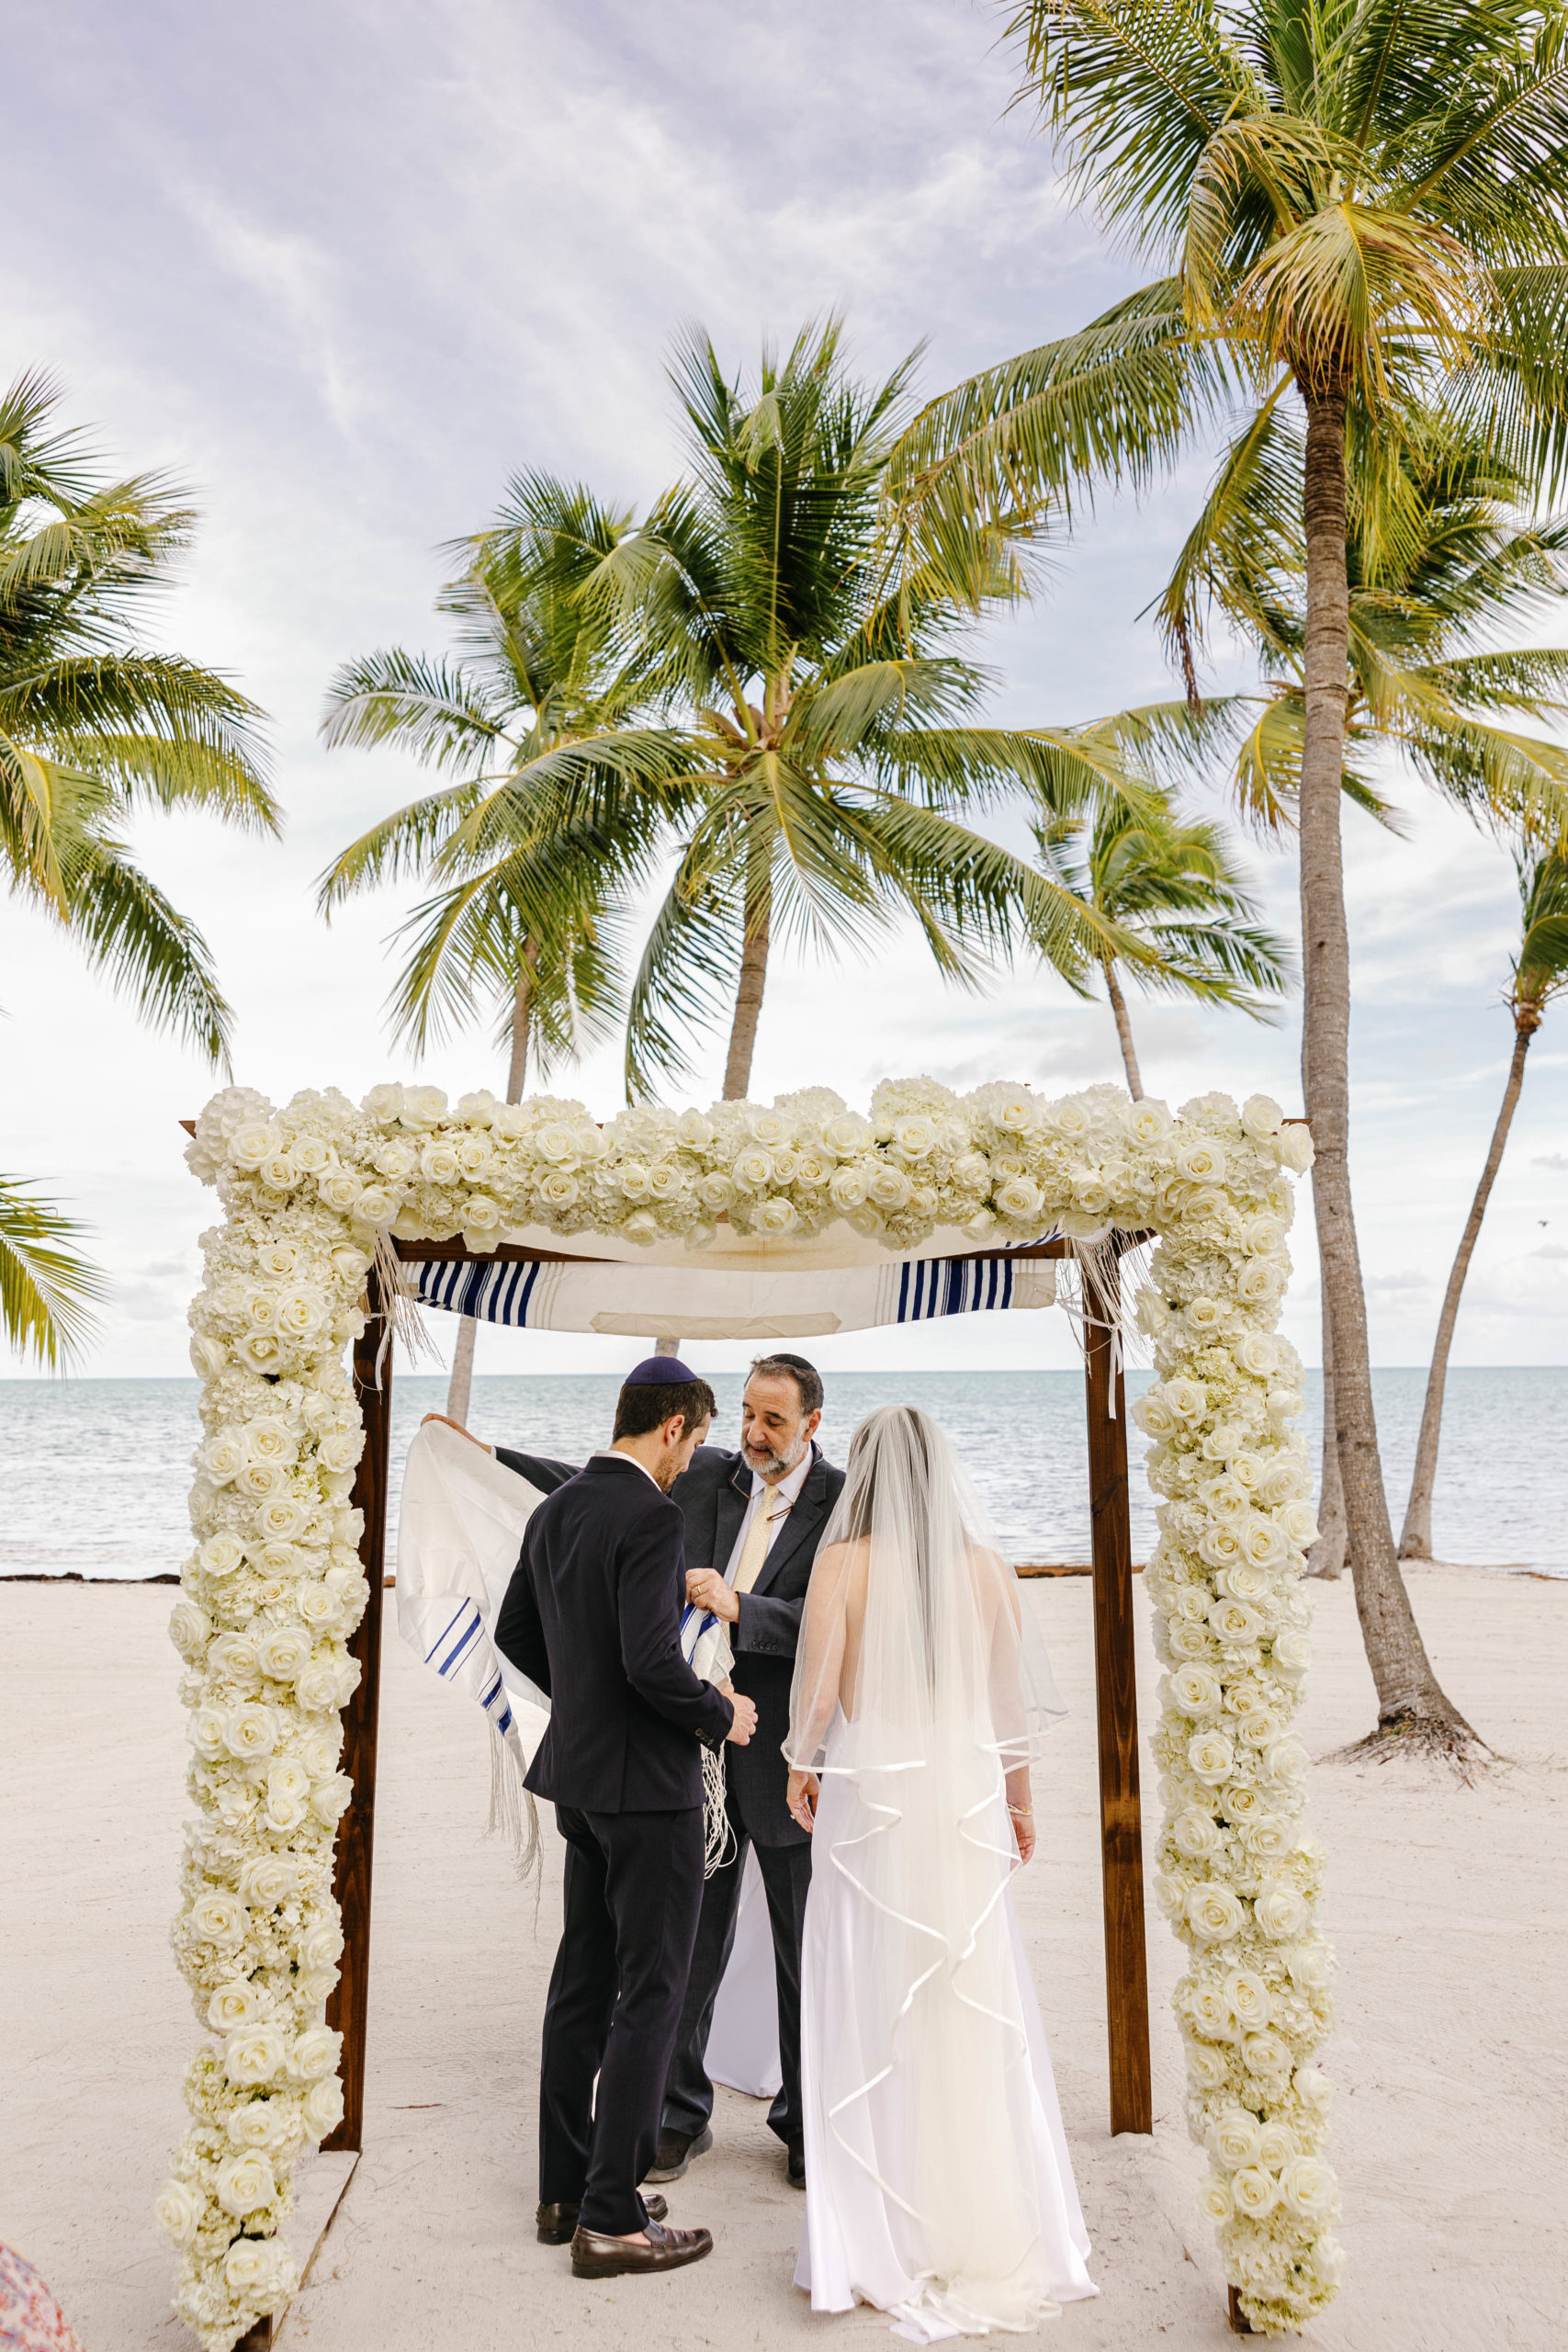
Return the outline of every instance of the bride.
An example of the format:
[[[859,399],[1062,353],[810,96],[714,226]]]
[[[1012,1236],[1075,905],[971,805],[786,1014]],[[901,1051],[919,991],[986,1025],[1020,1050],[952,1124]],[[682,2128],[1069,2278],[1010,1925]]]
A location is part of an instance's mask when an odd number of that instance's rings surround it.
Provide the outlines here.
[[[1026,2331],[1096,2290],[1043,2030],[1010,1899],[1010,1876],[1034,1849],[1029,1760],[1039,1734],[1062,1713],[1038,1635],[942,1430],[920,1410],[895,1406],[874,1412],[855,1432],[843,1491],[817,1557],[797,1654],[789,1741],[791,1809],[816,1841],[803,1958],[802,2015],[807,2210],[796,2277],[817,2310],[841,2311],[865,2301],[895,2315],[896,2332],[921,2344],[953,2335]]]

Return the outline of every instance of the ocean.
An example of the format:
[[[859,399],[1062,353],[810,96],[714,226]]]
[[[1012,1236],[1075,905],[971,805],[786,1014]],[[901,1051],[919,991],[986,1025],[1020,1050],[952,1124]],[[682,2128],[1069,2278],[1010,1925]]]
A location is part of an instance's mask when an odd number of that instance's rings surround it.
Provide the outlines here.
[[[189,1547],[184,1506],[197,1430],[197,1381],[194,1380],[8,1380],[0,1385],[0,1577],[31,1574],[137,1578],[177,1570]],[[854,1424],[875,1406],[899,1399],[919,1404],[942,1421],[983,1495],[1004,1550],[1017,1562],[1087,1562],[1089,1545],[1082,1380],[1075,1372],[833,1374],[820,1437],[830,1457],[840,1461]],[[1435,1548],[1442,1559],[1568,1577],[1562,1482],[1568,1453],[1568,1366],[1541,1369],[1461,1368],[1450,1373],[1434,1519]],[[478,1376],[469,1418],[476,1433],[559,1458],[578,1460],[608,1435],[616,1383],[613,1376]],[[1400,1525],[1420,1416],[1426,1374],[1415,1368],[1375,1372],[1375,1398],[1395,1531]],[[393,1508],[404,1453],[421,1414],[445,1407],[445,1377],[413,1375],[394,1380]],[[1145,1559],[1154,1531],[1151,1497],[1136,1468],[1143,1441],[1130,1426],[1134,1557]],[[716,1377],[721,1440],[733,1442],[742,1380],[737,1374]],[[1307,1426],[1316,1462],[1321,1384],[1309,1374]],[[1151,1375],[1130,1372],[1128,1392],[1135,1396]]]

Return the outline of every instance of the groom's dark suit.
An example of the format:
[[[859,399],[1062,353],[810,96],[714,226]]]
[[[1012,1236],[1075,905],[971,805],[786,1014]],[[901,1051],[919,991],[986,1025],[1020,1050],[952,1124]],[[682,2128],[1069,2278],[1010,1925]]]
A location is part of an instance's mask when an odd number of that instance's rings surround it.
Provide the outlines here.
[[[551,1698],[550,1723],[525,1779],[530,1791],[555,1803],[566,1849],[563,1929],[546,2007],[541,2058],[539,2202],[580,2205],[582,2229],[628,2236],[647,2222],[637,2186],[654,2161],[664,2082],[681,2012],[704,1887],[700,1742],[720,1746],[734,1720],[730,1701],[694,1674],[679,1650],[685,1561],[682,1515],[636,1461],[614,1453],[597,1455],[535,1510],[494,1632],[497,1647]]]
[[[775,1959],[782,2086],[770,2112],[769,2125],[792,2151],[800,2149],[803,2129],[799,2085],[800,1941],[811,1865],[810,1841],[786,1809],[787,1769],[782,1751],[788,1729],[790,1692],[803,1604],[820,1538],[845,1476],[813,1444],[811,1467],[750,1590],[739,1597],[739,1621],[727,1628],[735,1655],[732,1683],[757,1704],[758,1727],[747,1747],[727,1749],[728,1805],[738,1849],[731,1861],[707,1881],[664,2104],[663,2129],[694,2138],[710,2120],[714,2095],[704,2060],[716,1995],[732,1944],[747,1847],[754,1847],[768,1900]],[[684,1520],[688,1564],[727,1571],[750,1498],[753,1476],[740,1453],[704,1446],[671,1490]],[[496,1447],[498,1459],[546,1491],[572,1476],[570,1465]]]

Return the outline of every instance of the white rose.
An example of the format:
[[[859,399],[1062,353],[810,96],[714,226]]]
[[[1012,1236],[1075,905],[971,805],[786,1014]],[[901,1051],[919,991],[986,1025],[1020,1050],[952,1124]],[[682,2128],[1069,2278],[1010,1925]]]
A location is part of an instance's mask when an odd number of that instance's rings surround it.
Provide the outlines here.
[[[923,1115],[912,1114],[894,1119],[891,1143],[900,1155],[909,1160],[918,1160],[927,1157],[937,1142],[937,1128],[934,1121]]]
[[[256,1547],[253,1562],[268,1580],[293,1577],[300,1574],[305,1564],[305,1556],[298,1545],[286,1542],[269,1541]]]
[[[338,1598],[330,1589],[321,1584],[309,1583],[301,1587],[296,1598],[295,1604],[302,1620],[315,1633],[337,1629],[343,1611]]]
[[[1222,2087],[1229,2078],[1231,2062],[1224,2050],[1211,2047],[1204,2043],[1194,2041],[1187,2043],[1185,2054],[1190,2079],[1201,2091],[1211,2093]]]
[[[384,1185],[367,1185],[357,1204],[356,1215],[359,1221],[367,1226],[378,1227],[389,1222],[395,1214],[400,1196]]]
[[[552,1167],[564,1170],[575,1167],[578,1160],[575,1137],[570,1128],[558,1123],[547,1123],[536,1130],[531,1142],[535,1154]]]
[[[400,1116],[405,1126],[428,1127],[436,1126],[447,1114],[447,1100],[444,1091],[433,1084],[403,1089]]]
[[[1184,1905],[1186,1919],[1194,1935],[1204,1942],[1221,1942],[1235,1936],[1246,1921],[1242,1904],[1228,1886],[1210,1882],[1190,1888]]]
[[[1211,2173],[1200,2185],[1198,2194],[1199,2210],[1218,2227],[1232,2218],[1234,2208],[1229,2188],[1224,2177]]]
[[[256,1527],[263,1542],[290,1542],[304,1531],[307,1521],[307,1513],[302,1504],[293,1495],[279,1495],[268,1498],[258,1506],[255,1515]]]
[[[1223,1596],[1215,1599],[1208,1612],[1210,1624],[1217,1638],[1228,1647],[1244,1647],[1258,1640],[1262,1631],[1262,1623],[1255,1611],[1245,1604]]]
[[[300,1967],[314,1972],[333,1966],[341,1957],[344,1947],[341,1928],[332,1918],[320,1918],[309,1928],[300,1939],[299,1957]]]
[[[275,2078],[284,2068],[287,2052],[283,2036],[275,2026],[269,2025],[247,2029],[230,2037],[225,2052],[224,2065],[228,2080],[238,2086],[257,2086]]]
[[[1243,2026],[1254,2031],[1269,2024],[1272,2005],[1265,1980],[1254,1971],[1237,1970],[1226,1977],[1224,1991],[1233,2010]],[[1264,2162],[1274,2162],[1265,2152]]]
[[[1271,1519],[1254,1513],[1247,1521],[1242,1532],[1242,1547],[1245,1557],[1256,1566],[1262,1569],[1275,1568],[1283,1564],[1288,1555],[1288,1547],[1282,1532]]]
[[[1206,1526],[1198,1546],[1200,1557],[1208,1565],[1221,1570],[1226,1569],[1242,1555],[1241,1536],[1236,1528],[1224,1520],[1214,1520]]]
[[[1280,1163],[1283,1168],[1299,1174],[1306,1171],[1314,1164],[1314,1151],[1309,1128],[1304,1121],[1289,1123],[1281,1128],[1278,1146]]]
[[[846,1166],[838,1170],[833,1176],[829,1188],[830,1196],[836,1208],[844,1213],[852,1212],[863,1204],[866,1197],[866,1177],[859,1166]]]
[[[1179,1422],[1190,1426],[1201,1419],[1207,1409],[1208,1400],[1206,1388],[1201,1382],[1182,1375],[1164,1383],[1164,1396],[1168,1408]]]
[[[857,1114],[845,1112],[833,1116],[826,1123],[823,1132],[825,1144],[842,1159],[866,1150],[874,1139],[869,1123]]]
[[[1247,1490],[1232,1474],[1228,1473],[1218,1478],[1206,1482],[1200,1490],[1203,1508],[1213,1520],[1235,1528],[1246,1521],[1250,1506]]]
[[[699,1178],[695,1188],[698,1198],[705,1207],[716,1215],[733,1204],[737,1190],[731,1179],[722,1171],[713,1171]]]
[[[1242,1105],[1239,1115],[1243,1131],[1254,1141],[1263,1141],[1279,1133],[1284,1116],[1278,1103],[1265,1094],[1258,1093],[1249,1096]]]
[[[1280,2200],[1289,2211],[1303,2219],[1315,2220],[1328,2216],[1335,2202],[1336,2179],[1330,2168],[1316,2156],[1300,2156],[1281,2173],[1280,2180]]]
[[[1222,1687],[1218,1679],[1205,1666],[1189,1664],[1179,1667],[1170,1677],[1170,1692],[1173,1704],[1184,1714],[1197,1718],[1213,1715],[1219,1712],[1223,1697]]]
[[[678,1198],[685,1189],[685,1176],[676,1161],[663,1161],[653,1166],[649,1170],[648,1182],[649,1193],[654,1200],[665,1201]],[[784,1162],[792,1160],[793,1155],[781,1152],[774,1164],[779,1182],[785,1182],[791,1170],[786,1169]]]
[[[1319,2069],[1303,2066],[1294,2072],[1292,2086],[1298,2096],[1313,2114],[1320,2117],[1327,2112],[1334,2096],[1333,2086]]]
[[[1244,1556],[1234,1561],[1222,1570],[1216,1580],[1225,1596],[1248,1604],[1262,1600],[1269,1595],[1272,1580],[1269,1571]]]
[[[714,1140],[715,1129],[711,1120],[694,1109],[682,1112],[675,1122],[675,1136],[680,1144],[688,1150],[701,1152],[707,1150]]]
[[[317,2081],[334,2075],[338,2064],[341,2035],[323,2025],[308,2029],[297,2037],[288,2059],[288,2071],[293,2079],[308,2083]]]
[[[1097,1218],[1103,1217],[1111,1206],[1112,1195],[1111,1188],[1099,1175],[1091,1174],[1073,1180],[1073,1194],[1075,1204],[1088,1216]]]
[[[1261,2081],[1273,2085],[1282,2075],[1290,2074],[1291,2052],[1280,2037],[1269,2031],[1245,2034],[1241,2045],[1243,2060],[1247,2069]]]
[[[1275,1634],[1270,1645],[1272,1663],[1277,1671],[1293,1679],[1304,1673],[1311,1662],[1311,1645],[1308,1635],[1301,1630],[1287,1627]]]
[[[298,1704],[307,1712],[321,1712],[338,1707],[338,1675],[335,1664],[330,1660],[315,1660],[296,1678],[295,1693]]]
[[[536,1187],[537,1196],[548,1210],[558,1212],[570,1208],[579,1199],[580,1187],[575,1176],[562,1170],[551,1170]]]
[[[1231,1741],[1217,1730],[1210,1729],[1199,1733],[1188,1743],[1187,1755],[1190,1769],[1198,1779],[1208,1784],[1216,1785],[1229,1778],[1235,1768],[1235,1753]]]
[[[404,1089],[395,1081],[377,1085],[364,1099],[361,1107],[368,1118],[375,1124],[388,1125],[394,1124],[401,1114]]]
[[[208,2021],[213,2030],[227,2035],[265,2021],[266,2007],[265,1997],[255,1986],[243,1980],[218,1986],[209,1996],[207,2012]]]
[[[775,1111],[755,1111],[750,1114],[748,1123],[752,1137],[771,1150],[784,1142],[789,1133],[789,1123]]]
[[[734,1181],[741,1189],[754,1193],[764,1192],[773,1180],[773,1160],[772,1153],[760,1146],[754,1146],[739,1153],[733,1165]]]
[[[1231,1351],[1234,1359],[1241,1369],[1255,1377],[1267,1378],[1278,1369],[1280,1355],[1279,1344],[1269,1335],[1253,1331],[1245,1331],[1234,1341]]]
[[[1156,1385],[1130,1407],[1132,1419],[1144,1433],[1156,1442],[1166,1441],[1173,1435],[1179,1425],[1162,1391]]]
[[[964,1229],[972,1238],[978,1240],[984,1238],[991,1230],[997,1221],[993,1212],[987,1208],[982,1207],[964,1222]]]
[[[639,1244],[650,1244],[659,1238],[658,1221],[647,1208],[636,1210],[622,1225],[621,1231],[625,1238]]]
[[[282,1342],[274,1332],[248,1330],[235,1341],[233,1351],[236,1359],[248,1370],[265,1375],[274,1374],[282,1363],[284,1351]]]
[[[183,1598],[174,1606],[169,1622],[170,1638],[179,1654],[188,1661],[194,1661],[202,1656],[211,1633],[211,1622],[205,1611],[187,1598]]]
[[[1057,1134],[1066,1140],[1079,1140],[1089,1133],[1089,1119],[1078,1102],[1069,1099],[1051,1106],[1045,1116]],[[1025,1094],[1011,1098],[997,1115],[997,1124],[1012,1132],[1027,1133],[1038,1124],[1040,1114],[1032,1098]]]
[[[310,1776],[300,1761],[290,1756],[285,1755],[275,1758],[267,1770],[266,1783],[269,1798],[308,1799],[310,1788]]]
[[[1187,1996],[1187,2007],[1194,2030],[1211,2041],[1234,2042],[1236,2038],[1235,2021],[1223,1993],[1213,1984],[1201,1981],[1192,1986]],[[1226,2061],[1218,2078],[1223,2081],[1230,2070]]]
[[[186,1739],[197,1754],[209,1760],[214,1760],[223,1752],[226,1710],[210,1703],[204,1703],[192,1710],[187,1722]]]
[[[1260,2150],[1259,2130],[1256,2118],[1244,2109],[1231,2108],[1221,2114],[1211,2126],[1206,2136],[1206,2144],[1215,2163],[1230,2174],[1257,2164]]]
[[[297,1459],[299,1448],[295,1436],[287,1422],[275,1415],[263,1415],[246,1423],[239,1433],[242,1457],[245,1464],[290,1464]]]
[[[1292,1736],[1279,1740],[1267,1753],[1265,1762],[1270,1779],[1287,1786],[1296,1784],[1305,1777],[1308,1768],[1308,1760],[1305,1749],[1298,1739]]]
[[[1248,2166],[1233,2175],[1230,2186],[1234,2205],[1238,2215],[1250,2220],[1260,2220],[1270,2211],[1278,2199],[1278,2186],[1272,2175],[1260,2166]]]
[[[993,1196],[998,1210],[1010,1221],[1017,1223],[1033,1222],[1040,1214],[1043,1197],[1038,1185],[1026,1176],[1012,1176],[998,1186]]]
[[[276,1193],[288,1193],[298,1182],[300,1172],[290,1152],[285,1148],[270,1151],[263,1159],[256,1172],[263,1185]]]
[[[988,1189],[991,1177],[990,1163],[984,1154],[973,1149],[960,1155],[953,1162],[951,1171],[952,1181],[962,1190],[981,1194]]]
[[[344,2097],[341,2084],[335,2076],[327,2076],[311,2084],[304,2094],[300,2104],[302,2116],[309,2136],[316,2142],[325,2137],[343,2120]]]
[[[461,1165],[454,1143],[443,1138],[434,1138],[422,1148],[419,1162],[420,1171],[428,1183],[438,1188],[453,1188],[462,1180]]]
[[[153,2208],[156,2225],[178,2245],[189,2245],[195,2239],[204,2210],[204,2200],[199,2192],[187,2182],[171,2179],[159,2191]]]
[[[213,1484],[221,1485],[230,1482],[243,1466],[244,1456],[243,1442],[239,1432],[225,1429],[203,1447],[199,1457],[202,1469]]]
[[[873,1164],[867,1175],[866,1190],[868,1200],[886,1214],[895,1213],[908,1204],[913,1189],[910,1179],[904,1170],[888,1161],[879,1161]]]
[[[1243,1842],[1247,1852],[1255,1860],[1265,1862],[1278,1860],[1293,1840],[1293,1828],[1282,1816],[1264,1815],[1248,1821],[1243,1827]]]
[[[311,1806],[321,1819],[329,1824],[335,1824],[352,1801],[353,1784],[348,1776],[339,1773],[326,1776],[312,1786],[310,1793]]]
[[[1135,1143],[1146,1147],[1158,1143],[1171,1132],[1172,1121],[1168,1106],[1161,1101],[1146,1098],[1131,1107],[1127,1116],[1127,1125],[1130,1136]]]
[[[1297,1890],[1286,1883],[1276,1881],[1266,1884],[1255,1898],[1254,1910],[1259,1929],[1276,1942],[1292,1940],[1303,1933],[1311,1923],[1310,1906]]]
[[[833,1170],[832,1165],[823,1152],[808,1148],[799,1154],[796,1160],[795,1180],[800,1188],[809,1191],[819,1191],[829,1183]]]
[[[224,1729],[224,1743],[229,1754],[241,1761],[268,1756],[276,1747],[278,1728],[276,1711],[268,1705],[256,1702],[245,1702],[231,1710],[226,1719]]]
[[[278,2192],[270,2157],[261,2150],[248,2147],[222,2160],[215,2168],[214,2189],[219,2202],[237,2219],[271,2203]]]
[[[318,1458],[322,1467],[333,1476],[345,1473],[356,1465],[364,1451],[365,1439],[363,1429],[330,1430],[319,1442]]]
[[[1220,1842],[1220,1833],[1212,1816],[1194,1808],[1184,1808],[1171,1822],[1171,1837],[1179,1851],[1189,1860],[1204,1860],[1213,1854]]]
[[[297,1340],[309,1339],[320,1330],[327,1318],[327,1303],[319,1294],[300,1287],[292,1287],[278,1293],[275,1313],[276,1329],[280,1336]]]
[[[499,1232],[503,1222],[502,1211],[496,1202],[482,1194],[472,1194],[465,1204],[462,1210],[466,1247],[481,1249]]]
[[[210,1379],[221,1373],[228,1362],[228,1350],[221,1341],[211,1336],[194,1334],[189,1343],[189,1357],[194,1371],[200,1379]]]
[[[1195,1184],[1219,1186],[1224,1182],[1226,1162],[1223,1148],[1214,1140],[1204,1138],[1178,1145],[1174,1154],[1174,1164],[1178,1173],[1184,1181]]]
[[[790,1232],[798,1223],[798,1213],[791,1201],[782,1196],[773,1196],[763,1202],[755,1220],[757,1228],[769,1235],[781,1235]]]
[[[242,2235],[231,2242],[224,2257],[223,2273],[226,2285],[237,2299],[246,2301],[271,2291],[279,2273],[280,2245],[276,2239],[257,2239]]]
[[[1233,1424],[1218,1422],[1201,1442],[1201,1451],[1204,1458],[1226,1464],[1246,1449],[1246,1432]]]
[[[260,1122],[245,1122],[235,1130],[227,1146],[228,1156],[232,1165],[243,1170],[255,1170],[276,1148],[279,1140],[277,1132],[267,1124]]]
[[[242,1465],[234,1479],[235,1490],[251,1499],[263,1499],[288,1487],[289,1471],[287,1465],[274,1462],[247,1462]]]
[[[1254,1306],[1271,1301],[1283,1285],[1284,1270],[1279,1261],[1254,1257],[1245,1262],[1235,1276],[1235,1293],[1242,1303]]]
[[[1218,1303],[1206,1295],[1199,1295],[1188,1301],[1184,1312],[1189,1326],[1198,1336],[1206,1337],[1215,1331],[1222,1320],[1224,1311]]]
[[[1277,2120],[1263,2123],[1259,2135],[1259,2161],[1266,2169],[1278,2174],[1295,2160],[1301,2152],[1296,2137],[1288,2125]]]
[[[1300,1500],[1292,1500],[1286,1503],[1280,1510],[1277,1523],[1289,1544],[1303,1551],[1316,1541],[1319,1532],[1316,1515],[1310,1504]]]
[[[274,1909],[298,1893],[299,1871],[293,1860],[287,1856],[268,1852],[255,1856],[244,1865],[240,1876],[240,1892],[246,1902],[265,1910]]]

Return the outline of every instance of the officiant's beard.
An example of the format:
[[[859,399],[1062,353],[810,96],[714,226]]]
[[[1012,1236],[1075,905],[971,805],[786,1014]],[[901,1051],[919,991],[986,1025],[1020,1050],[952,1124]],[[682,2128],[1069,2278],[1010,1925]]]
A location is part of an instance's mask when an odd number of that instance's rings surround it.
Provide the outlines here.
[[[771,1449],[755,1449],[742,1437],[741,1449],[747,1466],[767,1482],[774,1482],[789,1475],[798,1464],[807,1452],[809,1441],[802,1436],[787,1453],[781,1453]]]

